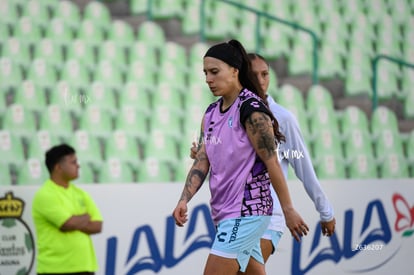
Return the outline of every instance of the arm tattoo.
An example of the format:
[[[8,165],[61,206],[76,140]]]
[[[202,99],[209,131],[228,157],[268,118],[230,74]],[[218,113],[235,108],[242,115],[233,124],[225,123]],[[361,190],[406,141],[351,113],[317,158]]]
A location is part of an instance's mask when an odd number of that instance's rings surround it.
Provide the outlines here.
[[[254,114],[254,113],[247,119],[247,125],[252,132],[253,136],[259,135],[257,139],[257,148],[261,150],[265,150],[268,158],[275,154],[276,146],[273,133],[273,129],[272,124],[269,117],[264,113],[260,113]]]
[[[207,159],[205,152],[200,152],[202,153],[198,153],[194,162],[193,166],[190,171],[187,177],[183,191],[180,198],[180,201],[185,200],[183,201],[189,202],[196,192],[199,190],[203,183],[207,175],[207,173],[195,167],[199,162],[206,161]]]
[[[204,135],[204,132],[201,128],[200,130],[200,134],[198,143],[197,148],[197,152],[199,151],[203,142],[204,138],[203,139]]]
[[[202,152],[198,151],[196,157],[195,157],[193,166],[194,166],[200,163],[201,162],[206,161],[208,160],[207,156],[205,152]],[[198,150],[200,150],[199,148]]]
[[[198,191],[201,186],[201,184],[204,180],[206,176],[203,172],[197,169],[192,169],[189,174],[186,181],[180,200],[183,200],[189,202],[195,193],[195,191]]]

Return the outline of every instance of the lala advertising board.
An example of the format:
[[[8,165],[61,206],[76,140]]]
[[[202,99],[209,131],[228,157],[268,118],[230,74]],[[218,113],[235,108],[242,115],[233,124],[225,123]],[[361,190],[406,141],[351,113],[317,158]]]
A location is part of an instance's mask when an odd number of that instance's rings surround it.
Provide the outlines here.
[[[310,232],[299,243],[293,240],[287,229],[277,249],[266,265],[267,274],[319,275],[324,274],[410,274],[414,268],[412,257],[414,253],[414,180],[373,180],[371,181],[321,181],[323,188],[334,208],[336,220],[336,234],[330,238],[322,236],[319,224],[319,217],[311,201],[298,181],[289,181],[289,187],[295,207],[310,227]],[[171,214],[181,193],[183,185],[178,183],[164,184],[135,184],[81,185],[92,196],[103,214],[104,222],[102,234],[92,235],[100,267],[96,275],[202,274],[214,235],[215,229],[210,217],[208,185],[204,185],[189,204],[189,222],[182,228],[176,226]],[[36,256],[35,232],[30,209],[34,193],[39,186],[1,186],[0,191],[0,275],[35,274]],[[15,210],[21,206],[20,217]]]

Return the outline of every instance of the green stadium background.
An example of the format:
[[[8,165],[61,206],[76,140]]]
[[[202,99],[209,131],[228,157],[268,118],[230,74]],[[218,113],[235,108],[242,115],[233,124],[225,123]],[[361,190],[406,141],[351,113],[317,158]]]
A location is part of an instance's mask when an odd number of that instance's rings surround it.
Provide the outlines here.
[[[260,44],[256,44],[256,14],[219,0],[204,1],[204,14],[200,13],[202,0],[115,0],[101,1],[79,0],[1,0],[0,8],[0,185],[40,185],[48,176],[43,163],[45,150],[56,143],[67,142],[76,148],[81,164],[81,175],[77,182],[82,183],[183,182],[190,164],[189,151],[192,141],[197,139],[201,116],[206,106],[214,100],[205,84],[202,69],[202,57],[209,45],[234,38],[239,39],[249,51],[257,51],[268,59],[271,65],[271,94],[278,102],[292,111],[298,120],[320,179],[343,179],[414,178],[414,68],[384,59],[379,60],[376,72],[371,62],[381,54],[409,65],[414,64],[414,0],[342,0],[236,1],[241,4],[312,30],[318,36],[318,83],[313,82],[312,36],[268,18],[260,21]],[[373,96],[374,79],[378,94]],[[200,23],[201,14],[205,24]]]

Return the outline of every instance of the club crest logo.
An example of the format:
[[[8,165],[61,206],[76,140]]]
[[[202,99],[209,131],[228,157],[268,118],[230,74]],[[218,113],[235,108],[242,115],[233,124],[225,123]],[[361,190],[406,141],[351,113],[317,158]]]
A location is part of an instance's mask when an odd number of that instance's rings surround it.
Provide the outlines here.
[[[0,197],[0,266],[1,274],[16,275],[25,275],[29,274],[33,266],[35,253],[34,250],[34,239],[32,233],[26,223],[21,219],[24,209],[24,201],[18,198],[14,197],[12,192],[7,192],[4,197]]]
[[[231,116],[230,118],[229,116],[228,123],[229,128],[232,128],[233,126],[233,117]]]

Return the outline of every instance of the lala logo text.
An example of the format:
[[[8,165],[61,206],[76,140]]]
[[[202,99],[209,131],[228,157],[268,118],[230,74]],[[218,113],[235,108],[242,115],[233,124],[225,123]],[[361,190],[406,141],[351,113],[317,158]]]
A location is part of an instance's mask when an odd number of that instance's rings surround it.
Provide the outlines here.
[[[303,242],[299,243],[293,240],[292,267],[292,274],[297,275],[304,275],[319,264],[327,261],[331,261],[337,264],[341,261],[350,261],[362,253],[381,253],[381,257],[377,257],[377,262],[364,262],[364,266],[358,267],[348,272],[353,273],[360,273],[374,270],[379,268],[384,265],[397,255],[397,253],[401,247],[402,242],[398,243],[397,234],[393,233],[390,223],[383,204],[380,200],[374,200],[368,203],[363,217],[362,224],[354,219],[354,210],[351,209],[346,211],[344,217],[342,242],[340,242],[340,236],[336,234],[329,238],[330,245],[327,247],[321,244],[321,240],[322,236],[319,224],[316,225],[312,242],[307,255],[303,252]],[[394,224],[394,230],[398,233],[402,232],[401,237],[410,237],[414,232],[414,207],[410,207],[404,197],[399,194],[395,194],[391,197],[396,216]],[[359,232],[359,235],[354,236],[354,232]],[[358,229],[360,225],[360,230],[353,230],[354,228]]]

